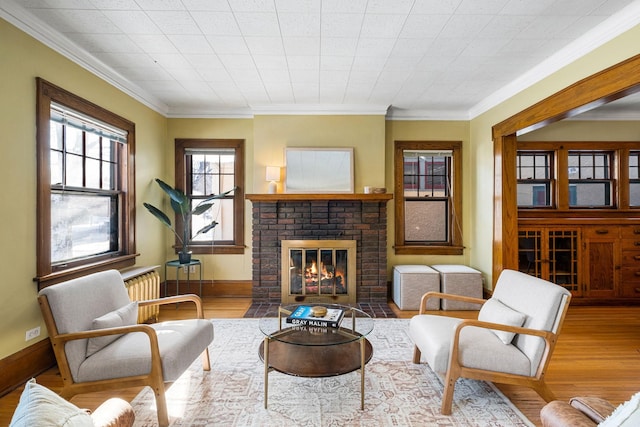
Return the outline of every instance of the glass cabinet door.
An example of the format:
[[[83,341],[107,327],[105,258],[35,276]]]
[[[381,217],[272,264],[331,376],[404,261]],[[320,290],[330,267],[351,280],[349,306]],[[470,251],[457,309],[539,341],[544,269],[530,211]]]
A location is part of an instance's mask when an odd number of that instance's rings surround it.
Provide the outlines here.
[[[579,231],[575,229],[536,227],[520,228],[518,237],[519,245],[519,271],[547,280],[562,286],[571,291],[574,295],[580,293],[579,278]]]
[[[574,292],[578,291],[578,230],[549,230],[548,237],[549,271],[548,280],[559,285],[563,286],[567,289]]]
[[[541,277],[541,242],[541,230],[519,230],[519,271],[526,273],[539,278]]]

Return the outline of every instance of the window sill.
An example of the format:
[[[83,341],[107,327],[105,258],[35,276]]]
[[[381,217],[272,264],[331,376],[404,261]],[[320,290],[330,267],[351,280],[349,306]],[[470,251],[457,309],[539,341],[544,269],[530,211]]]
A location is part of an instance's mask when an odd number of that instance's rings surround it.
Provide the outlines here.
[[[462,255],[464,252],[464,246],[421,246],[399,245],[395,245],[394,250],[396,255]]]
[[[51,285],[93,273],[110,269],[121,269],[135,265],[135,258],[140,254],[130,254],[111,258],[107,260],[79,266],[41,276],[35,277],[34,280],[38,285],[38,290],[40,290]]]
[[[191,245],[190,248],[193,254],[244,254],[246,247],[242,245],[209,245],[197,246]],[[179,249],[176,249],[175,253],[178,253]]]

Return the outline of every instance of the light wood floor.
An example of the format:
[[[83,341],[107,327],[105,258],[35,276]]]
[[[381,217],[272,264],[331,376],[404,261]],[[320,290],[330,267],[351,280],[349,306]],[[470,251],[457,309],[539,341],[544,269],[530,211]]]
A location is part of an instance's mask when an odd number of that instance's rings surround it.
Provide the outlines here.
[[[603,397],[617,404],[627,400],[640,389],[640,307],[584,307],[572,306],[569,311],[547,374],[547,382],[558,399],[567,400],[572,396],[589,395]],[[523,387],[498,385],[505,395],[535,424],[540,426],[539,411],[545,403],[535,392]],[[242,318],[252,301],[247,298],[205,298],[205,317],[210,318]],[[109,397],[116,396],[131,400],[138,394],[139,387],[116,392],[87,394],[75,396],[71,401],[78,406],[93,409]],[[0,398],[0,425],[8,425],[19,398],[22,388]],[[62,383],[55,367],[37,377],[37,382],[57,391]],[[190,310],[186,308],[175,308],[171,306],[162,308],[161,319],[190,317]],[[442,312],[442,314],[473,318],[475,312]],[[400,311],[391,304],[398,317],[409,318],[417,313],[410,311]],[[407,359],[411,358],[413,354],[407,354]]]

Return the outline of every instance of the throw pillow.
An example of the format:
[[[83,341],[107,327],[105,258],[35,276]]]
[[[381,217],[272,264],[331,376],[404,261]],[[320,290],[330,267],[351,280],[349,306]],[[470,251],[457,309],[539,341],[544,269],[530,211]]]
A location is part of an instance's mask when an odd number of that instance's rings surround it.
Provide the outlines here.
[[[133,325],[137,323],[138,311],[138,307],[137,302],[132,302],[119,309],[106,314],[93,320],[92,325],[92,330]],[[92,338],[89,339],[87,344],[86,357],[90,356],[119,338],[121,334]]]
[[[640,392],[634,395],[630,400],[617,407],[613,413],[597,426],[599,427],[634,427],[640,425]]]
[[[596,423],[600,423],[616,409],[608,400],[593,396],[574,396],[569,401],[570,406],[574,407],[584,414]]]
[[[477,320],[511,326],[522,326],[526,318],[526,315],[510,308],[495,298],[491,298],[485,302],[481,308]],[[514,332],[510,332],[499,330],[491,330],[504,344],[510,344],[516,334]]]
[[[81,409],[67,401],[49,389],[36,383],[35,378],[27,382],[11,421],[9,427],[57,426],[64,427],[93,427],[94,423],[87,411]]]

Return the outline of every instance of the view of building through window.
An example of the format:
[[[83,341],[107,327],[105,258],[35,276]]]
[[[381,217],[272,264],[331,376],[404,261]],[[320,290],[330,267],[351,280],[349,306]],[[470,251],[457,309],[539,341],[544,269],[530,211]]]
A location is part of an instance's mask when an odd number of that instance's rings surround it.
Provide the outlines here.
[[[126,131],[110,128],[95,121],[83,118],[81,114],[58,105],[53,105],[51,110],[50,135],[51,215],[51,263],[57,264],[119,250],[119,237],[118,214],[120,207],[120,193],[118,185],[118,172],[120,147],[126,139]]]
[[[395,141],[394,154],[394,193],[400,196],[395,198],[395,252],[399,254],[459,254],[463,252],[461,219],[462,199],[462,156],[461,151],[462,143],[458,141]]]
[[[219,194],[231,190],[235,187],[235,151],[231,149],[219,149],[217,150],[200,150],[193,152],[187,149],[187,162],[190,166],[188,194],[192,201],[192,206],[197,205],[202,200],[214,194]],[[201,215],[192,216],[191,231],[198,230],[215,220],[220,224],[208,232],[199,235],[193,240],[203,242],[209,241],[228,242],[233,242],[234,218],[233,212],[234,200],[232,193],[228,198],[215,200],[213,208]]]
[[[190,227],[192,235],[214,220],[218,223],[211,231],[197,235],[190,243],[190,249],[194,254],[207,253],[241,254],[245,251],[244,235],[244,140],[208,139],[175,139],[175,157],[176,161],[175,178],[176,187],[184,191],[191,201],[191,206],[196,206],[204,199],[233,190],[222,198],[213,200],[213,206],[203,214],[192,216]],[[175,221],[180,222],[179,216]]]
[[[449,233],[450,186],[451,162],[452,153],[448,151],[422,151],[404,150],[404,187],[405,209],[405,241],[410,242],[447,242]]]
[[[571,149],[558,149],[553,151],[539,150],[518,150],[516,166],[517,188],[517,202],[519,208],[555,208],[562,206],[573,208],[609,208],[616,207],[615,188],[616,182],[628,186],[629,206],[640,206],[640,185],[638,159],[638,152]],[[614,175],[616,171],[614,164],[617,158],[617,162],[628,161],[628,180],[622,180]],[[566,165],[561,171],[559,165]],[[556,171],[559,176],[555,176]]]

